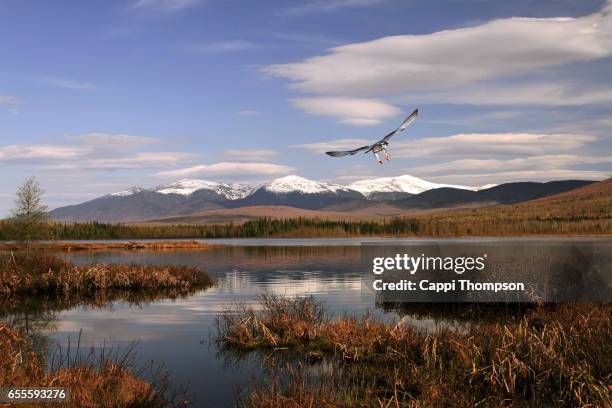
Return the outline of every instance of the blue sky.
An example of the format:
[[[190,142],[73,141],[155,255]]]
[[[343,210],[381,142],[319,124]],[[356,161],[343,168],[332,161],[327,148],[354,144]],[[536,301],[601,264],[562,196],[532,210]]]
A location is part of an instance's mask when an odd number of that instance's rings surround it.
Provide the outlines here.
[[[363,178],[409,174],[438,182],[475,185],[524,180],[601,179],[612,175],[612,2],[579,0],[502,2],[479,0],[398,1],[394,0],[262,1],[230,0],[20,1],[0,1],[0,216],[9,212],[17,184],[32,174],[41,181],[50,207],[80,202],[134,185],[149,187],[186,177],[225,181],[261,181],[290,174],[343,183]],[[392,141],[392,161],[379,167],[369,155],[330,159],[322,153],[331,148],[353,148],[374,140],[395,127],[416,106],[422,111],[417,121]]]

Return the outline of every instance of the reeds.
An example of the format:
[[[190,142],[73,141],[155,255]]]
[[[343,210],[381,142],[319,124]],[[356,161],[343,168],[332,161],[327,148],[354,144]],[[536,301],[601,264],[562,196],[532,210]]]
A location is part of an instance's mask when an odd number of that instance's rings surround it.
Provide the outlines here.
[[[612,306],[588,304],[542,305],[526,311],[524,315],[504,324],[488,322],[467,326],[459,330],[442,329],[433,333],[417,330],[414,326],[393,325],[369,317],[359,318],[345,317],[338,319],[323,318],[307,322],[301,317],[315,310],[324,315],[322,308],[311,298],[290,300],[265,297],[261,312],[244,308],[242,313],[224,314],[219,317],[217,341],[227,349],[249,350],[280,347],[292,350],[299,361],[308,361],[307,357],[315,353],[333,362],[332,370],[320,375],[313,381],[305,381],[303,370],[296,370],[295,365],[286,371],[289,381],[280,386],[272,380],[262,388],[256,386],[245,404],[252,407],[361,406],[475,406],[611,406],[610,389],[612,382],[612,322]]]
[[[131,241],[123,242],[117,242],[113,241],[101,242],[35,242],[30,244],[30,249],[35,250],[81,251],[100,250],[142,250],[165,251],[183,249],[209,249],[221,247],[222,245],[189,240],[180,240],[178,241],[162,241],[140,242]],[[0,242],[0,250],[19,250],[27,248],[24,243],[16,242]]]
[[[236,306],[217,317],[216,322],[217,331],[224,345],[243,349],[276,348],[305,344],[318,337],[320,328],[324,320],[324,315],[322,306],[311,298],[303,298],[289,299],[265,295],[261,295],[258,300],[261,307],[260,311],[256,312],[252,309]]]
[[[24,254],[20,253],[0,254],[0,295],[8,296],[19,295],[44,295],[56,297],[75,295],[91,296],[112,291],[123,291],[142,292],[165,289],[175,289],[181,291],[187,291],[211,287],[214,280],[205,272],[194,268],[178,266],[165,266],[110,264],[74,265],[52,256],[42,253]]]
[[[166,373],[156,369],[150,383],[138,377],[134,365],[131,347],[122,353],[101,351],[98,355],[93,350],[83,357],[78,348],[72,357],[69,349],[67,353],[59,352],[47,371],[45,360],[33,351],[27,338],[10,326],[2,324],[0,328],[0,384],[5,387],[59,387],[68,389],[69,401],[59,404],[63,407],[103,408],[138,407],[155,408],[181,405],[181,401],[175,396],[168,397],[171,393]],[[49,403],[31,403],[26,406],[45,406]]]

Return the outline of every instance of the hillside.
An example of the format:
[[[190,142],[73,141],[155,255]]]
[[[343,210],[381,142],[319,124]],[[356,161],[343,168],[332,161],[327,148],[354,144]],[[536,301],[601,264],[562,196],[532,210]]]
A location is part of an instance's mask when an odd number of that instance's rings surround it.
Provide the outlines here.
[[[573,180],[565,180],[563,181],[553,181],[544,183],[526,182],[507,183],[476,191],[446,187],[428,190],[416,195],[397,201],[393,204],[401,208],[424,209],[428,208],[481,207],[502,204],[510,204],[522,202],[552,195],[571,190],[591,184],[589,181]]]
[[[307,218],[329,220],[376,220],[419,213],[427,213],[423,210],[418,212],[403,210],[386,203],[371,202],[369,205],[348,210],[331,206],[321,210],[312,210],[286,206],[264,205],[225,209],[206,210],[183,216],[161,218],[139,223],[140,224],[212,224],[230,222],[239,223],[264,217],[273,219],[290,218]]]
[[[590,184],[592,181],[570,180],[543,183],[531,182],[508,183],[482,188],[436,184],[408,175],[364,180],[347,185],[343,185],[307,179],[299,176],[286,176],[261,184],[231,184],[195,179],[186,179],[148,189],[136,187],[106,195],[84,203],[58,208],[50,212],[50,219],[71,222],[94,221],[114,223],[119,222],[145,222],[149,221],[191,223],[243,222],[258,217],[310,217],[330,219],[353,219],[358,216],[367,219],[378,217],[399,216],[418,212],[461,207],[469,208],[516,203],[559,193]],[[277,206],[285,209],[276,212]]]
[[[435,215],[416,217],[425,227],[421,231],[428,235],[505,235],[550,234],[612,234],[612,178],[594,183],[575,189],[546,197],[510,205],[500,205],[486,208],[449,210]]]

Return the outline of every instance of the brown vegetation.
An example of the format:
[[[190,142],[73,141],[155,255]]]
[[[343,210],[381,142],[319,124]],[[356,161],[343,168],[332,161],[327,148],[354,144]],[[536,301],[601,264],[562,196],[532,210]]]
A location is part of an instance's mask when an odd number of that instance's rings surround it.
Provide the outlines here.
[[[261,311],[233,310],[219,316],[217,340],[224,350],[283,349],[287,348],[299,357],[330,359],[331,367],[321,367],[315,378],[308,379],[307,372],[302,365],[292,365],[282,374],[290,376],[288,385],[276,372],[269,382],[255,387],[245,405],[253,407],[266,407],[445,406],[609,406],[612,402],[609,391],[611,385],[612,351],[608,346],[612,341],[612,306],[587,304],[542,305],[527,311],[521,317],[505,323],[481,323],[456,330],[444,329],[431,333],[420,331],[413,326],[393,325],[366,317],[331,319],[324,317],[321,306],[312,299],[290,300],[263,296]]]
[[[88,296],[119,290],[140,291],[151,291],[165,289],[178,289],[184,291],[206,288],[213,284],[212,278],[205,272],[195,268],[176,266],[162,266],[109,264],[75,265],[52,256],[41,253],[28,255],[21,253],[6,253],[0,255],[0,295],[8,296],[17,295],[45,295],[59,297],[71,295]]]
[[[46,361],[33,351],[29,342],[21,333],[9,326],[0,323],[0,383],[4,387],[51,387],[68,389],[69,401],[60,405],[64,407],[100,408],[141,407],[165,407],[177,404],[165,399],[164,394],[168,385],[164,382],[150,383],[138,378],[130,368],[127,358],[115,359],[102,354],[98,359],[92,357],[65,362],[46,371]],[[29,403],[18,406],[45,406],[49,403]]]
[[[167,241],[137,242],[114,242],[38,242],[30,244],[30,248],[34,250],[49,250],[72,251],[97,250],[106,250],[110,249],[125,250],[152,250],[157,251],[181,249],[208,249],[220,247],[220,244],[213,244],[196,241]],[[4,242],[0,244],[0,250],[19,250],[23,249],[23,243]]]

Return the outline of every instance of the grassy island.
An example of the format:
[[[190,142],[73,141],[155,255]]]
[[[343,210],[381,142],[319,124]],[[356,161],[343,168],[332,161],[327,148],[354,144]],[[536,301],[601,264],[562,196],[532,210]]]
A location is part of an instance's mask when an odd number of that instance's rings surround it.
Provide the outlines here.
[[[251,407],[338,407],[505,406],[609,406],[612,402],[610,395],[612,364],[612,351],[609,346],[612,341],[612,306],[604,304],[541,305],[526,309],[522,315],[503,323],[487,322],[427,332],[410,325],[390,324],[370,318],[328,318],[321,304],[311,298],[287,299],[263,296],[258,309],[239,308],[220,315],[217,321],[217,341],[226,352],[244,353],[257,350],[267,355],[264,360],[276,362],[267,383],[254,386],[244,405]],[[291,361],[282,366],[277,360]]]
[[[60,297],[70,295],[90,296],[113,291],[150,291],[166,289],[176,289],[184,291],[203,289],[212,286],[214,280],[205,272],[192,267],[173,266],[102,264],[76,265],[45,253],[5,253],[0,255],[0,296],[25,295],[40,295]]]

